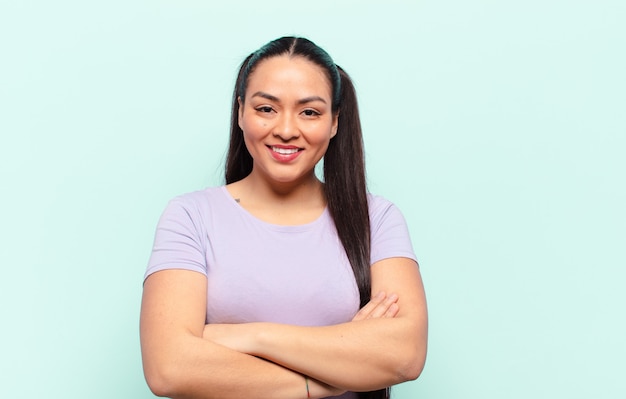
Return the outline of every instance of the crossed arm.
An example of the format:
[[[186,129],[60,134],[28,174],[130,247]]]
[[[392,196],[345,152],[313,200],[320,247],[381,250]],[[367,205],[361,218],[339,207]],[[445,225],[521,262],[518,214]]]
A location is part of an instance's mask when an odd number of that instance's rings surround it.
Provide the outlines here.
[[[198,273],[178,270],[163,271],[153,274],[145,282],[141,316],[141,339],[145,373],[149,386],[157,395],[178,398],[237,398],[251,396],[261,398],[306,398],[303,375],[310,377],[310,397],[323,397],[337,395],[347,390],[360,391],[372,390],[417,378],[424,364],[426,353],[427,321],[424,293],[417,265],[411,260],[404,258],[390,258],[372,265],[372,293],[380,293],[348,323],[324,327],[302,327],[270,323],[255,323],[232,325],[204,325],[206,310],[206,277]]]

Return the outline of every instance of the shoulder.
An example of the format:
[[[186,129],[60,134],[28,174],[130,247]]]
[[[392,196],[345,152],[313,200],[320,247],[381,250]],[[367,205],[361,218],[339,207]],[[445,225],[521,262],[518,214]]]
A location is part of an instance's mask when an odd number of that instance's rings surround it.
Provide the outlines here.
[[[393,203],[384,197],[379,195],[368,192],[367,195],[368,203],[370,210],[370,212],[382,209],[389,206],[393,206]]]
[[[214,202],[223,195],[224,186],[217,186],[215,187],[210,187],[200,190],[185,193],[177,196],[171,199],[169,203],[175,203],[183,205],[192,206],[194,205],[197,206],[206,204],[208,202]]]
[[[392,202],[383,197],[372,194],[368,194],[368,202],[370,215],[371,241],[372,245],[371,252],[371,259],[373,263],[383,259],[394,257],[403,257],[416,260],[411,241],[407,224],[403,215],[396,205]]]
[[[368,205],[371,223],[374,225],[381,220],[394,215],[398,215],[402,217],[401,213],[394,203],[382,196],[370,193],[368,193]]]
[[[224,186],[218,186],[216,187],[209,187],[204,189],[186,193],[177,196],[171,199],[168,204],[168,208],[182,208],[192,212],[192,210],[199,211],[212,207],[218,207],[225,202],[224,190]]]
[[[197,222],[205,220],[212,214],[222,212],[229,205],[225,194],[223,186],[217,186],[182,194],[170,199],[161,216],[161,223],[171,222],[189,224],[197,226]]]

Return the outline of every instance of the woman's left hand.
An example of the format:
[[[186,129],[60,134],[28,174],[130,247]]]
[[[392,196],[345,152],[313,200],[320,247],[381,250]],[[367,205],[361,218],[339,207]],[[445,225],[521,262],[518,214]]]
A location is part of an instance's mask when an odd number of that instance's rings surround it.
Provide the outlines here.
[[[399,298],[396,294],[387,295],[386,293],[381,291],[376,295],[372,297],[368,303],[359,310],[352,320],[353,321],[357,321],[375,318],[392,318],[396,316],[399,310],[397,302]]]

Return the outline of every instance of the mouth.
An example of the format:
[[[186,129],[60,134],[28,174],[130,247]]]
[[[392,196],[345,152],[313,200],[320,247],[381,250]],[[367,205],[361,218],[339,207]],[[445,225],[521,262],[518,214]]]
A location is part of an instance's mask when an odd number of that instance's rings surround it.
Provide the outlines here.
[[[303,150],[297,147],[284,147],[272,146],[268,146],[272,151],[281,155],[291,155],[296,153]]]

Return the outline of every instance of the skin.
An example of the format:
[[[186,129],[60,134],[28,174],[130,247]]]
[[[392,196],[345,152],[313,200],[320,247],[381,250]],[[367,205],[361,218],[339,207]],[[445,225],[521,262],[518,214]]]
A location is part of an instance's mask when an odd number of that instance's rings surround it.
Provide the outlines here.
[[[348,390],[360,391],[376,389],[417,378],[423,369],[426,353],[427,318],[425,297],[419,270],[414,261],[404,258],[390,258],[371,265],[373,298],[350,322],[324,327],[303,327],[272,323],[222,324],[205,325],[207,280],[203,274],[182,270],[164,270],[152,275],[145,280],[141,314],[141,341],[145,376],[154,394],[176,398],[307,398],[303,375],[309,376],[310,397],[319,398],[337,395]],[[325,208],[321,182],[315,177],[314,169],[337,131],[337,115],[331,112],[331,85],[320,67],[300,57],[279,56],[260,62],[250,76],[245,98],[240,100],[239,123],[243,131],[246,145],[253,158],[253,171],[247,178],[226,187],[232,196],[248,211],[260,219],[275,224],[293,225],[308,223],[318,218]],[[301,152],[294,161],[281,162],[272,157],[271,146],[295,146]]]
[[[314,167],[322,158],[332,137],[337,133],[338,115],[333,113],[331,107],[331,86],[323,70],[316,65],[300,57],[279,56],[268,59],[259,63],[249,78],[245,99],[240,99],[239,124],[243,131],[245,144],[253,159],[253,170],[247,177],[227,187],[232,196],[239,199],[242,206],[262,220],[276,224],[293,225],[308,223],[316,219],[323,212],[325,205],[321,183],[314,174]],[[271,151],[268,147],[273,145],[297,147],[300,151],[297,159],[289,163],[277,162],[271,155]]]

